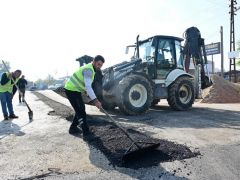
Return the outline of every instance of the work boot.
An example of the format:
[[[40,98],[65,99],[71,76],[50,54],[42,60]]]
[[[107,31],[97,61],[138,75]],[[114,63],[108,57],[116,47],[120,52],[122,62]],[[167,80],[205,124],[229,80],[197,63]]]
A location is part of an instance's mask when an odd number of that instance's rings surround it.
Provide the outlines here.
[[[10,119],[14,119],[19,117],[14,114],[13,114],[9,116]]]
[[[69,129],[69,134],[77,134],[81,133],[81,131],[77,126],[73,126],[71,125]]]
[[[4,120],[9,120],[8,116],[4,116]]]
[[[83,135],[88,135],[89,133],[89,128],[86,122],[84,123],[82,123],[81,126],[83,133]]]

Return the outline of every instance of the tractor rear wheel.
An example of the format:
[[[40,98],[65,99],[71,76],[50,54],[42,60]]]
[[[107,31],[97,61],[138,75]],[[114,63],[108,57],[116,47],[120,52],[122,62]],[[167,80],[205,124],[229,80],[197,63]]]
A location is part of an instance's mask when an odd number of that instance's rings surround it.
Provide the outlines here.
[[[133,74],[126,77],[120,81],[118,89],[119,89],[118,100],[118,106],[120,110],[124,113],[128,115],[135,115],[143,113],[148,110],[151,105],[151,103],[153,100],[153,91],[152,86],[148,79],[140,75],[137,75]]]
[[[151,104],[152,107],[156,106],[160,101],[160,99],[154,99]]]
[[[194,86],[193,83],[190,78],[186,77],[180,77],[171,85],[170,86],[168,90],[168,98],[167,98],[169,106],[172,108],[179,111],[186,110],[190,108],[194,102],[195,98]]]
[[[113,109],[117,106],[116,105],[112,103],[108,103],[104,101],[102,101],[102,105],[103,109],[108,110],[115,110]]]

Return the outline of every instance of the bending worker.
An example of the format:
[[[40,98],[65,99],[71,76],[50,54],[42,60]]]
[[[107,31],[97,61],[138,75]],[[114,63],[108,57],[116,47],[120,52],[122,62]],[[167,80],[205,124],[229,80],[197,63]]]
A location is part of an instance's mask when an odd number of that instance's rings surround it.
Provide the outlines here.
[[[75,112],[75,117],[74,115],[73,121],[69,129],[69,133],[72,134],[80,133],[81,132],[78,128],[79,122],[82,121],[81,126],[83,133],[88,134],[89,130],[86,120],[85,104],[84,104],[81,93],[86,92],[90,98],[92,103],[98,108],[102,108],[102,106],[100,102],[97,98],[92,88],[92,84],[94,79],[96,70],[100,70],[102,66],[105,61],[103,57],[101,55],[97,55],[93,60],[93,62],[85,65],[79,68],[70,78],[66,83],[65,85],[65,89],[66,95]]]
[[[14,113],[12,102],[12,99],[17,89],[14,84],[13,80],[17,83],[21,74],[21,70],[17,70],[9,74],[8,72],[2,74],[0,85],[0,97],[2,109],[3,115],[5,120],[16,118],[19,118]],[[7,110],[8,108],[8,112]]]

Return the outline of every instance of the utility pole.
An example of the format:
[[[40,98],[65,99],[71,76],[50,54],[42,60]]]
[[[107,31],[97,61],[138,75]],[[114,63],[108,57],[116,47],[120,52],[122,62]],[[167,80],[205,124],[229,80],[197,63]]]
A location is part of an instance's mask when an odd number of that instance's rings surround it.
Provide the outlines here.
[[[212,74],[214,74],[214,67],[213,54],[212,57]],[[212,44],[213,44],[213,43],[212,42]]]
[[[223,79],[224,75],[224,55],[223,40],[223,26],[221,26],[220,29],[221,42],[220,46],[221,52],[221,76]]]
[[[230,6],[229,4],[230,10],[230,52],[235,51],[235,34],[234,19],[235,14],[236,16],[235,12],[237,11],[237,8],[235,7],[237,3],[236,0],[230,0]],[[232,78],[232,75],[234,75],[234,82],[237,82],[236,73],[236,62],[235,58],[230,58],[230,63],[229,78],[230,82]]]
[[[212,76],[214,73],[214,67],[213,54],[211,55],[212,65]],[[213,46],[213,43],[211,43],[211,46]]]

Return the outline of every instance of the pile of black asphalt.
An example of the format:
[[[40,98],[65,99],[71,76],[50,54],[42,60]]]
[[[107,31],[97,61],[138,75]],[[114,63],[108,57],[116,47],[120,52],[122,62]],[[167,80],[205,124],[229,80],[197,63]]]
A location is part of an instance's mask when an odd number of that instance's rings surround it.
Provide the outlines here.
[[[135,156],[130,156],[128,160],[123,161],[123,157],[125,157],[125,153],[132,144],[129,138],[113,123],[108,121],[107,118],[91,116],[87,116],[87,120],[90,130],[89,134],[83,136],[82,134],[78,136],[84,139],[89,145],[101,151],[106,157],[111,165],[115,166],[131,168],[136,169],[140,168],[144,168],[158,165],[162,162],[167,162],[177,160],[181,160],[198,156],[201,153],[198,151],[191,151],[187,146],[180,144],[175,143],[164,139],[159,139],[153,138],[147,135],[132,128],[127,127],[126,130],[135,141],[140,141],[144,143],[138,144],[142,147],[145,148],[150,145],[146,143],[160,144],[157,148],[142,152],[138,153],[138,149],[134,144],[130,152],[136,151]],[[74,113],[72,109],[62,104],[52,100],[41,94],[37,92],[33,93],[42,101],[49,106],[54,110],[47,113],[50,115],[55,115],[64,118],[69,121],[73,121],[72,120]]]

